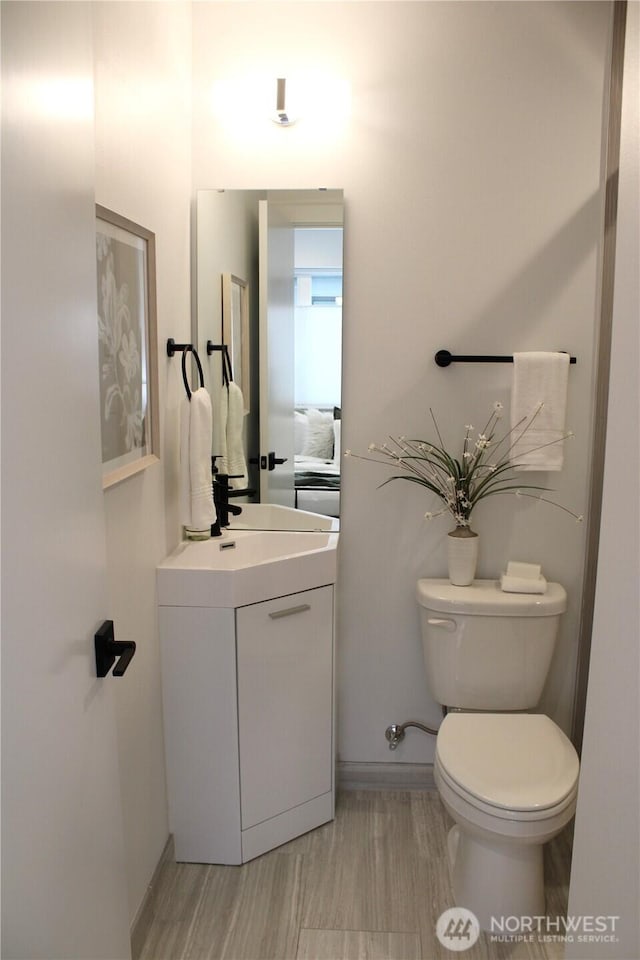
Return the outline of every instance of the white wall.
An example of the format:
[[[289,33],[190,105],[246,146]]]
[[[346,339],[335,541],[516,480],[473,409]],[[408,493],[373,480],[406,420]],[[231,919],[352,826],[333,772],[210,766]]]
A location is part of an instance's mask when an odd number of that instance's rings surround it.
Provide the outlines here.
[[[313,270],[320,268],[327,272],[331,271],[342,272],[343,260],[343,237],[342,228],[332,227],[323,228],[307,227],[297,228],[295,234],[295,267],[298,272],[302,272],[306,269]]]
[[[360,452],[390,432],[430,436],[428,408],[432,405],[448,438],[460,435],[465,422],[480,426],[494,400],[508,401],[511,367],[482,365],[436,368],[432,356],[441,347],[467,353],[509,353],[519,349],[567,349],[579,358],[571,369],[568,424],[575,432],[564,472],[551,478],[559,499],[580,513],[586,506],[591,427],[599,249],[603,203],[601,176],[602,111],[611,8],[603,3],[242,3],[194,4],[194,187],[342,187],[346,196],[343,383],[344,445]],[[429,761],[433,755],[433,743],[415,733],[392,755],[383,736],[387,724],[415,717],[437,724],[440,708],[427,696],[414,591],[418,576],[445,574],[445,518],[428,527],[421,517],[430,504],[419,490],[391,486],[375,489],[386,474],[352,459],[344,464],[339,613],[339,745],[343,761]],[[479,508],[474,526],[483,538],[479,575],[496,576],[509,558],[542,562],[547,577],[564,582],[571,598],[544,706],[566,729],[570,728],[585,534],[568,516],[528,501],[497,499]],[[267,119],[278,76],[317,82],[327,101],[318,103],[308,87],[298,124],[281,130]]]
[[[640,341],[639,334],[640,300],[639,278],[640,248],[638,213],[640,206],[640,5],[631,2],[628,7],[624,71],[611,375],[601,535],[579,798],[576,820],[569,907],[570,915],[618,915],[617,944],[573,944],[566,947],[566,956],[580,960],[640,957],[639,882],[640,842],[638,816],[640,801],[638,758],[640,754],[639,741],[640,616],[638,586],[640,580],[638,478],[640,471],[638,423],[639,419]]]
[[[112,614],[118,639],[133,639],[137,644],[136,656],[124,680],[116,682],[119,745],[130,918],[133,922],[168,836],[154,567],[179,540],[177,508],[177,413],[183,393],[180,358],[166,359],[165,342],[171,335],[179,342],[190,341],[190,178],[191,12],[190,3],[93,3],[96,118],[96,201],[153,231],[156,235],[161,463],[105,491],[107,555]]]

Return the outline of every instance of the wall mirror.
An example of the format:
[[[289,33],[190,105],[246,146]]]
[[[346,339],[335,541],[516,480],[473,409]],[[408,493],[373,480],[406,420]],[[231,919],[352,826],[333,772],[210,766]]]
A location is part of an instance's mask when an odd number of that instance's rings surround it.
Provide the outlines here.
[[[221,444],[220,424],[215,414],[223,384],[222,353],[207,354],[207,342],[228,345],[233,378],[243,391],[245,412],[242,438],[248,469],[249,495],[232,496],[230,503],[243,511],[229,520],[232,527],[280,529],[338,529],[340,512],[341,366],[343,263],[343,196],[341,190],[202,190],[197,193],[195,270],[196,306],[193,335],[200,357],[207,360],[206,377],[214,408],[213,453]]]

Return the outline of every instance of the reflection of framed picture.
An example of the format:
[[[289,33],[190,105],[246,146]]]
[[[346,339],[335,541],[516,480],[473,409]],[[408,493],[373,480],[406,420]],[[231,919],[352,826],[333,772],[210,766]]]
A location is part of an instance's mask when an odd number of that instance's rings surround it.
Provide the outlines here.
[[[249,288],[247,282],[230,274],[222,274],[222,310],[223,342],[228,345],[232,367],[233,379],[243,392],[245,414],[250,411],[249,328]]]
[[[98,320],[103,488],[107,488],[158,461],[159,441],[157,383],[157,349],[155,271],[155,235],[144,228],[96,204],[96,237]]]

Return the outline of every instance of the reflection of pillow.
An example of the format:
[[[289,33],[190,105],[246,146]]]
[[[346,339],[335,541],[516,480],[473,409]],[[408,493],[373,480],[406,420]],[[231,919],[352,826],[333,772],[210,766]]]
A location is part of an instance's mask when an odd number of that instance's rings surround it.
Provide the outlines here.
[[[297,411],[294,411],[294,453],[298,455],[302,453],[307,438],[308,430],[308,419],[307,415]]]
[[[304,456],[332,459],[334,438],[333,433],[333,416],[329,413],[323,413],[311,407],[307,412],[308,422],[308,430],[306,440],[302,452]]]
[[[334,441],[334,461],[340,469],[341,449],[341,419],[334,419],[333,423]]]

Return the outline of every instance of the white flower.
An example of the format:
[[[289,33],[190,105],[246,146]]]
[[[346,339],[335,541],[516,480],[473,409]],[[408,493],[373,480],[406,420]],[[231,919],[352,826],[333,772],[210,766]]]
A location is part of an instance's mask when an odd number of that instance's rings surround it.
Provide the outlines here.
[[[438,512],[427,511],[424,516],[427,521],[446,513],[453,516],[458,525],[469,527],[471,515],[480,501],[490,495],[507,493],[529,497],[540,502],[549,503],[567,512],[579,522],[583,519],[561,505],[531,492],[542,488],[526,485],[516,489],[511,472],[510,454],[513,444],[512,429],[496,440],[495,428],[503,412],[503,404],[497,400],[482,432],[476,432],[472,424],[465,424],[466,433],[460,453],[450,453],[445,446],[438,424],[432,410],[430,412],[439,443],[417,440],[407,440],[405,436],[387,438],[396,448],[386,444],[370,443],[369,451],[378,454],[377,458],[352,456],[398,468],[399,475],[389,479],[407,479],[419,484],[438,497],[443,508]],[[542,404],[530,414],[522,419],[516,426],[526,425],[519,431],[518,440],[529,429]],[[483,463],[489,446],[494,463]],[[350,456],[352,451],[346,450],[344,456]],[[566,439],[574,434],[568,433]]]

